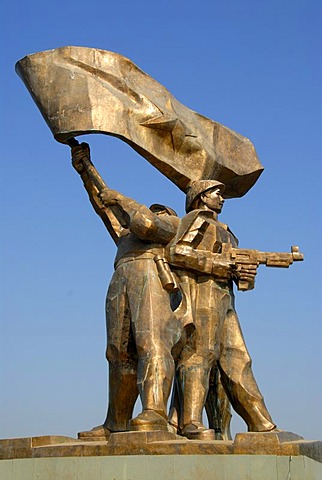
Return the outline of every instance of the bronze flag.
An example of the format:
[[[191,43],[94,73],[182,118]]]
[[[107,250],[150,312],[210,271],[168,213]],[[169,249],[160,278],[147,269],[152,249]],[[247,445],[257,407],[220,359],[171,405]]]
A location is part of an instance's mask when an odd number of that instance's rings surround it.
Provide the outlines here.
[[[253,145],[247,138],[191,110],[182,104],[163,86],[141,70],[130,60],[116,53],[92,48],[68,46],[26,56],[16,64],[16,71],[24,82],[57,141],[65,143],[74,136],[91,133],[103,133],[115,136],[126,142],[181,189],[185,192],[190,181],[200,179],[216,179],[226,184],[226,197],[239,197],[245,194],[254,184],[263,170]]]

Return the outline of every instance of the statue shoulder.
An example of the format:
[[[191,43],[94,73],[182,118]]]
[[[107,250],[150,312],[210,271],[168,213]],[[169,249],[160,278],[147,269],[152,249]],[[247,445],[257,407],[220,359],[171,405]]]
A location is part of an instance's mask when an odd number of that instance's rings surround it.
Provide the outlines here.
[[[236,246],[238,246],[239,241],[237,237],[234,234],[227,224],[226,224],[222,222],[218,221],[218,224],[223,228],[229,233],[233,240],[231,243]]]
[[[187,214],[181,219],[180,226],[180,231],[182,232],[186,231],[196,225],[196,223],[201,224],[204,220],[201,216],[201,210],[193,210]]]
[[[237,247],[238,247],[239,241],[238,239],[227,225],[227,230],[232,237],[234,241],[231,243],[234,245]]]
[[[183,240],[184,237],[189,233],[193,231],[198,231],[204,223],[204,219],[201,215],[202,211],[200,210],[193,210],[184,216],[179,223],[177,233],[174,239],[171,243],[177,243]]]

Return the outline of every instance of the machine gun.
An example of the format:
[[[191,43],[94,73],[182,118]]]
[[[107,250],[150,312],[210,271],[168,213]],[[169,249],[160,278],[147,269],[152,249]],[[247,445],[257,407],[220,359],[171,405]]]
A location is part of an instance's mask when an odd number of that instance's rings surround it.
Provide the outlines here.
[[[281,252],[264,252],[256,250],[247,249],[233,248],[231,244],[227,243],[223,243],[222,246],[221,256],[226,261],[234,264],[236,268],[236,273],[235,278],[238,290],[243,290],[241,291],[249,290],[254,288],[254,280],[245,280],[238,278],[238,273],[242,270],[243,266],[252,265],[258,265],[263,264],[269,267],[287,268],[295,261],[303,261],[304,255],[300,251],[298,246],[291,246],[291,253]]]

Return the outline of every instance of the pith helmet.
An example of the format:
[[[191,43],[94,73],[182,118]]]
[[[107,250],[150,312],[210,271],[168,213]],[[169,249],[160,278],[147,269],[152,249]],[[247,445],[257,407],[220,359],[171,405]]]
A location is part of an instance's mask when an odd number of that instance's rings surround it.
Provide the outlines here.
[[[153,204],[149,207],[152,212],[158,211],[165,210],[169,215],[178,216],[176,212],[171,208],[167,206],[160,204]]]
[[[225,188],[224,184],[218,181],[214,180],[197,180],[195,181],[191,181],[187,190],[186,199],[186,212],[188,213],[192,208],[193,204],[199,195],[207,191],[208,190],[216,188],[220,188],[221,192],[223,192]]]

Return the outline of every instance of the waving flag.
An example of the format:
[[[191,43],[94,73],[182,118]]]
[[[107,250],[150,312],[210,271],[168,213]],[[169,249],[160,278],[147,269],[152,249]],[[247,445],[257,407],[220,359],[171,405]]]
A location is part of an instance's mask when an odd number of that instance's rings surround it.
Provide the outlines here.
[[[16,64],[16,70],[26,85],[57,141],[65,143],[73,137],[84,134],[95,133],[103,133],[115,136],[126,142],[181,189],[185,192],[190,181],[200,179],[216,179],[226,184],[225,194],[230,197],[239,197],[245,194],[254,184],[263,170],[253,145],[247,138],[191,110],[179,102],[167,89],[141,70],[130,60],[116,53],[92,48],[70,46],[26,56]]]

